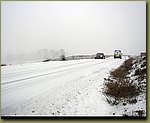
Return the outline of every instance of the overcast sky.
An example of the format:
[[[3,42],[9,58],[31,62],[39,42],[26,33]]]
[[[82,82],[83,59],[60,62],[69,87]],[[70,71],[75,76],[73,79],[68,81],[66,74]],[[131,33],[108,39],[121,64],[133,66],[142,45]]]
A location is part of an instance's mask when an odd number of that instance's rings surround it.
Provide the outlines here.
[[[65,49],[68,55],[77,54],[94,54],[98,52],[103,52],[106,54],[113,54],[114,49],[121,49],[124,54],[138,54],[142,51],[146,51],[146,2],[135,1],[133,2],[125,1],[127,2],[101,1],[78,1],[80,2],[74,1],[67,2],[65,1],[44,1],[46,2],[36,1],[32,2],[26,1],[12,1],[14,2],[8,1],[7,2],[1,1],[1,47],[2,55],[13,54],[28,53],[32,51],[36,51],[43,48],[60,50],[58,49]]]

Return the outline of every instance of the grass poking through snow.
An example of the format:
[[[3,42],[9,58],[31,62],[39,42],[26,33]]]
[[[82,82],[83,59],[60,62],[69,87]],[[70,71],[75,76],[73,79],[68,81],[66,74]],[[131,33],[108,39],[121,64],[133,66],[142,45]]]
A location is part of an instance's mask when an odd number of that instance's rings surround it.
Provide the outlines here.
[[[136,83],[128,77],[127,76],[132,68],[133,63],[134,59],[132,58],[130,58],[124,62],[121,66],[116,69],[111,71],[110,73],[110,77],[107,79],[105,78],[104,84],[103,93],[105,96],[109,104],[114,105],[116,105],[120,103],[121,102],[133,102],[132,100],[136,100],[136,96],[138,96],[139,95],[141,91],[141,87]],[[133,101],[135,102],[137,101]]]

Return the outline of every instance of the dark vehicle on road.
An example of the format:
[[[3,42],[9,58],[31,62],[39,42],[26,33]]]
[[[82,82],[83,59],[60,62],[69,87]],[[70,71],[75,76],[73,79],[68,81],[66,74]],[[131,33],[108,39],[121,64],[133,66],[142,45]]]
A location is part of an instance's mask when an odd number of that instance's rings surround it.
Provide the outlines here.
[[[120,58],[121,60],[122,56],[121,50],[115,50],[114,53],[114,60],[116,58]]]
[[[95,55],[95,59],[105,59],[105,57],[104,53],[98,53]]]

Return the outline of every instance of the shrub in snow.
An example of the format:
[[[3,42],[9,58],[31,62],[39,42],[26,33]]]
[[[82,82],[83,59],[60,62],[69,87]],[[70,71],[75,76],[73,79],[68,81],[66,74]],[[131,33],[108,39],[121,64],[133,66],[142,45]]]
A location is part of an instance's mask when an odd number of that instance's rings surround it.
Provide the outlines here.
[[[129,72],[131,69],[133,64],[133,60],[135,59],[132,58],[130,58],[126,60],[121,66],[114,70],[110,72],[110,74],[111,78],[121,81],[121,80],[126,78],[126,76]]]
[[[50,59],[45,59],[47,60],[43,60],[43,62],[47,62],[52,60]]]
[[[135,59],[132,58],[130,58],[126,60],[121,66],[114,70],[110,72],[110,75],[108,79],[105,78],[104,80],[104,84],[103,93],[105,96],[108,103],[112,105],[116,105],[120,102],[136,103],[136,97],[142,92],[143,88],[143,87],[138,84],[140,83],[133,82],[135,81],[131,79],[130,76],[128,76],[132,70],[133,66],[136,66],[133,64],[135,64],[139,63],[133,60]],[[144,79],[143,75],[145,75],[145,69],[136,69],[135,71],[135,75],[137,75],[137,73],[140,77],[140,79]],[[137,79],[139,80],[139,76]]]
[[[136,96],[138,96],[141,91],[140,92],[140,87],[139,89],[137,84],[130,81],[130,79],[121,79],[121,81],[115,80],[111,81],[110,82],[107,78],[104,83],[104,86],[103,93],[106,97],[108,102],[112,105],[116,105],[117,104],[120,102],[126,101],[127,99],[136,98]]]
[[[65,55],[61,55],[60,58],[61,61],[65,61],[66,59]]]

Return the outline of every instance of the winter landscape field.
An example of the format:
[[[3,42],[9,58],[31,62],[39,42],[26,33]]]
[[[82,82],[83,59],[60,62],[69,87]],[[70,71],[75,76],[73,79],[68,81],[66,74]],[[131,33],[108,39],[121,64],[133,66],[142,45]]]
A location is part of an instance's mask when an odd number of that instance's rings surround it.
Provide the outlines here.
[[[146,29],[146,15],[147,1],[1,1],[1,118],[32,117],[50,117],[54,118],[59,117],[105,117],[106,119],[109,117],[118,118],[147,118],[147,72]]]
[[[146,95],[142,93],[137,99],[141,100],[134,104],[128,104],[124,105],[121,103],[117,105],[112,105],[108,103],[103,93],[104,83],[104,78],[108,78],[110,71],[122,65],[126,58],[120,59],[115,59],[112,57],[105,59],[85,59],[77,60],[59,61],[39,62],[35,63],[21,64],[9,66],[5,66],[1,67],[2,71],[1,95],[2,103],[1,107],[2,109],[2,116],[101,116],[122,116],[126,113],[130,116],[137,114],[135,113],[133,114],[134,111],[143,109],[142,110],[146,111]],[[146,116],[145,112],[142,116]]]

